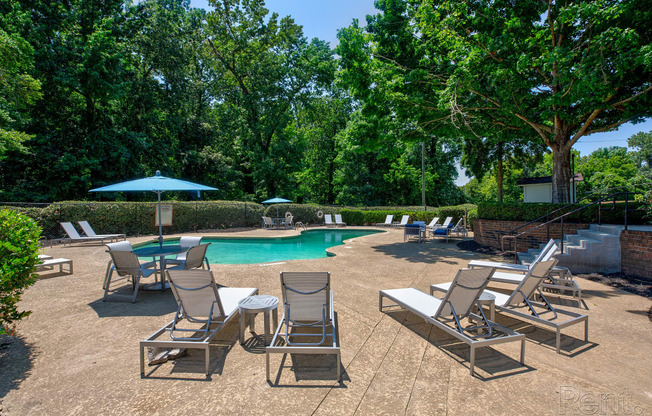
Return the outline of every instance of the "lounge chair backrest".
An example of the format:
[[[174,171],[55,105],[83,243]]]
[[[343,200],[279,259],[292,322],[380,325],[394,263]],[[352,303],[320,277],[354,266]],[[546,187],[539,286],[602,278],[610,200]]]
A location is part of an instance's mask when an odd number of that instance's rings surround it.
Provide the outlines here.
[[[324,220],[326,224],[332,224],[333,222],[331,214],[325,214],[324,216]]]
[[[432,227],[436,225],[435,224],[439,221],[439,217],[434,217],[436,218],[433,218],[431,222],[428,225],[428,227]]]
[[[192,247],[199,246],[201,243],[202,237],[188,236],[182,236],[179,241],[179,245],[183,248],[188,248],[188,249]]]
[[[112,243],[107,243],[106,245],[110,251],[134,251],[130,242],[126,240],[123,241]]]
[[[470,312],[477,299],[487,285],[491,276],[495,273],[495,268],[485,268],[471,269],[465,268],[459,270],[455,278],[451,284],[439,308],[433,317],[435,318],[452,316],[453,310],[459,319],[466,317]]]
[[[447,217],[442,225],[443,228],[445,228],[449,227],[452,221],[453,217]]]
[[[189,249],[186,256],[185,269],[201,268],[202,267],[207,248],[211,243],[194,246]]]
[[[87,221],[78,221],[78,222],[82,229],[85,234],[90,237],[94,237],[97,236],[93,229]]]
[[[458,220],[458,221],[452,229],[455,230],[459,228],[461,223],[462,223],[463,219],[463,217]],[[449,226],[450,228],[450,225]]]
[[[138,259],[137,255],[131,251],[123,251],[107,250],[112,259],[115,269],[119,276],[126,276],[130,275],[133,276],[137,275],[141,268],[141,264]]]
[[[338,223],[343,223],[342,217],[341,214],[335,214],[335,221]]]
[[[413,221],[413,224],[416,225],[417,225],[421,228],[425,228],[425,221]]]
[[[402,219],[401,220],[400,225],[406,225],[409,219],[409,215],[403,215]]]
[[[385,224],[391,225],[393,220],[393,214],[391,214],[386,216]]]
[[[75,239],[81,239],[81,237],[71,222],[63,222],[59,224],[63,227],[63,228],[70,238]]]
[[[191,317],[207,319],[223,317],[225,314],[219,294],[212,272],[208,270],[195,269],[193,270],[167,270],[166,273],[175,299],[181,304],[184,314]],[[210,316],[212,307],[212,317]]]
[[[540,285],[547,277],[551,269],[557,264],[558,260],[554,259],[549,260],[537,263],[534,267],[529,270],[525,277],[517,287],[503,306],[516,306],[520,304],[524,301],[524,298],[529,299],[531,295],[535,292]]]
[[[287,319],[294,322],[299,321],[306,321],[315,322],[324,320],[324,309],[326,319],[330,318],[330,272],[281,272],[280,276],[283,300],[287,315]]]
[[[539,262],[541,261],[545,261],[549,260],[556,250],[550,250],[551,248],[555,243],[553,239],[551,239],[544,247],[534,260],[529,266],[530,269]]]

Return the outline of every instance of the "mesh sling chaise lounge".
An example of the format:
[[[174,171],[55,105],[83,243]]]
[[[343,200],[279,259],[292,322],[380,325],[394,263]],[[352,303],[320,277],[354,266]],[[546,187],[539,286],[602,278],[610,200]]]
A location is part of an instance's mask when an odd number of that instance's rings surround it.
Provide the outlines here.
[[[182,236],[179,241],[179,245],[183,248],[187,248],[188,251],[179,254],[173,259],[166,259],[166,265],[183,265],[186,263],[187,257],[190,253],[192,249],[201,245],[202,237],[188,236]],[[205,256],[205,250],[204,252],[204,258],[201,260],[205,262],[206,269],[210,270],[210,265],[207,258]],[[186,267],[187,269],[191,268],[200,267],[204,267],[200,264],[199,266]],[[195,249],[195,255],[198,253]],[[195,261],[190,263],[195,263]]]
[[[392,225],[393,215],[391,214],[389,215],[387,215],[384,223],[375,223],[375,226],[390,226]]]
[[[474,375],[475,357],[475,348],[510,342],[521,341],[520,363],[524,364],[525,335],[519,333],[488,320],[478,304],[478,314],[474,314],[471,310],[477,302],[478,298],[486,286],[493,271],[492,269],[460,269],[450,285],[450,289],[442,299],[427,294],[415,288],[408,288],[381,290],[379,294],[379,310],[392,306],[400,306],[424,319],[427,323],[431,324],[460,340],[470,346],[470,374]],[[477,325],[465,327],[461,321],[465,318],[478,322]],[[383,305],[383,297],[397,303],[394,305]]]
[[[330,227],[331,226],[335,227],[336,225],[332,218],[332,215],[330,214],[325,214],[324,217],[324,224],[326,227]]]
[[[588,342],[588,316],[581,314],[556,308],[551,305],[540,290],[540,285],[546,278],[551,268],[556,264],[557,260],[551,259],[546,261],[540,261],[527,273],[525,277],[511,294],[506,294],[489,290],[485,290],[484,292],[495,296],[495,307],[500,312],[512,315],[518,319],[530,321],[554,328],[556,332],[556,351],[560,354],[561,336],[561,330],[572,325],[584,322],[584,339]],[[431,285],[431,290],[448,290],[451,283]],[[536,291],[542,303],[531,300]]]
[[[127,239],[125,234],[96,234],[93,229],[87,221],[78,221],[78,223],[81,227],[83,231],[88,237],[103,238],[110,239],[111,241],[116,240],[116,241],[121,239],[123,240]]]
[[[53,270],[55,265],[59,267],[59,273],[64,273],[73,274],[73,262],[71,259],[63,258],[49,258],[45,259],[41,259],[41,263],[39,263],[36,267],[37,272],[48,270]],[[67,265],[67,269],[64,271],[64,265]]]
[[[175,270],[165,271],[177,304],[177,310],[172,321],[144,340],[140,341],[140,373],[144,376],[145,347],[162,348],[179,348],[202,349],[205,353],[205,371],[207,378],[210,374],[210,343],[222,327],[238,314],[238,303],[243,299],[258,293],[258,288],[243,288],[217,287],[212,272],[208,270],[196,269],[192,270]]]
[[[394,227],[403,227],[408,223],[410,215],[403,215],[401,219],[400,223],[394,224],[391,225]]]
[[[283,303],[283,315],[270,344],[266,349],[266,378],[270,380],[270,353],[297,354],[334,354],[338,357],[336,361],[337,381],[341,379],[341,359],[337,323],[333,306],[333,293],[330,287],[330,272],[281,272],[281,283]]]
[[[426,227],[428,229],[434,229],[440,227],[437,224],[440,218],[438,217],[434,217],[431,221]]]
[[[341,214],[335,214],[335,224],[338,226],[346,226],[346,224],[347,223],[343,222]]]
[[[80,235],[71,222],[62,222],[60,224],[64,230],[68,237],[67,239],[69,243],[78,242],[99,242],[103,244],[105,240],[113,241],[117,238],[113,237],[105,237],[100,235],[95,237],[83,236]]]
[[[528,265],[524,264],[505,263],[479,260],[473,260],[469,262],[468,267],[473,268],[490,267],[499,270],[492,279],[498,282],[519,284],[524,275],[539,261],[546,261],[556,254],[557,246],[552,238],[542,250],[534,261]],[[572,275],[566,267],[554,266],[549,273],[548,278],[541,283],[541,288],[562,294],[569,292],[573,298],[577,298],[578,304],[583,305],[581,288],[578,283],[574,280]],[[555,245],[555,250],[550,251],[551,245]]]

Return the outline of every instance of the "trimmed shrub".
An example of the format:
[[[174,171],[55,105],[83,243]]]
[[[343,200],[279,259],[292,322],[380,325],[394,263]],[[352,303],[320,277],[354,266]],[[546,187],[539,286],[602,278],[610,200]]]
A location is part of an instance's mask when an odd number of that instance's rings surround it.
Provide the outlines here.
[[[29,315],[31,311],[18,311],[18,304],[25,289],[34,283],[36,279],[36,266],[38,262],[39,241],[41,230],[35,221],[25,215],[9,210],[0,210],[0,335],[9,333],[11,325]]]
[[[531,221],[544,216],[554,210],[567,206],[567,204],[537,203],[508,202],[506,203],[482,203],[478,205],[478,217],[484,219],[522,221]],[[604,203],[600,209],[601,223],[623,224],[625,203],[623,202],[617,202],[616,204],[610,203]],[[566,217],[565,221],[570,222],[597,223],[599,206],[594,205]],[[642,206],[639,202],[630,201],[628,205],[628,224],[646,224],[645,211],[641,210]],[[550,220],[569,211],[563,210],[549,217]],[[573,210],[579,209],[590,204],[578,204]],[[541,222],[547,221],[545,217]]]
[[[345,209],[341,209],[342,220],[348,225],[365,225],[365,216],[363,211],[359,210]]]
[[[265,216],[275,217],[278,207],[278,214],[280,217],[284,217],[286,212],[291,212],[293,216],[293,223],[301,222],[307,225],[312,224],[324,224],[324,219],[318,217],[318,212],[321,211],[325,214],[330,214],[332,215],[340,213],[340,210],[337,208],[312,204],[272,204],[263,211]],[[259,217],[259,224],[262,220]]]

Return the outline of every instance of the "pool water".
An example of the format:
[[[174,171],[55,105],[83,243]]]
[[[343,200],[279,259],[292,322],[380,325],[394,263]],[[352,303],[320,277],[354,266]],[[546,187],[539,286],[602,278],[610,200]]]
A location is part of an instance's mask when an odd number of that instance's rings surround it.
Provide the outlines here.
[[[326,229],[328,230],[313,230],[303,231],[299,236],[282,238],[202,238],[202,244],[211,243],[208,247],[206,256],[211,264],[248,264],[267,263],[291,260],[324,258],[331,254],[325,252],[327,248],[343,244],[343,240],[383,232],[379,230]],[[164,244],[178,244],[178,240],[164,242]],[[154,246],[158,243],[149,243],[141,247]]]

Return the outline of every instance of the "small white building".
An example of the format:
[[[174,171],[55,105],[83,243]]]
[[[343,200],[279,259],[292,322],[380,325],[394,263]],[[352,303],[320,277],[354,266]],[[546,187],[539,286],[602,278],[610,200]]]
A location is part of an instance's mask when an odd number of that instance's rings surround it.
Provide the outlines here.
[[[533,203],[537,202],[550,203],[552,202],[552,176],[545,176],[547,177],[522,178],[517,181],[517,185],[523,189],[523,201],[527,203]],[[578,182],[583,181],[583,177],[580,173],[576,173],[570,182],[571,192],[571,202],[576,202],[576,186]]]

